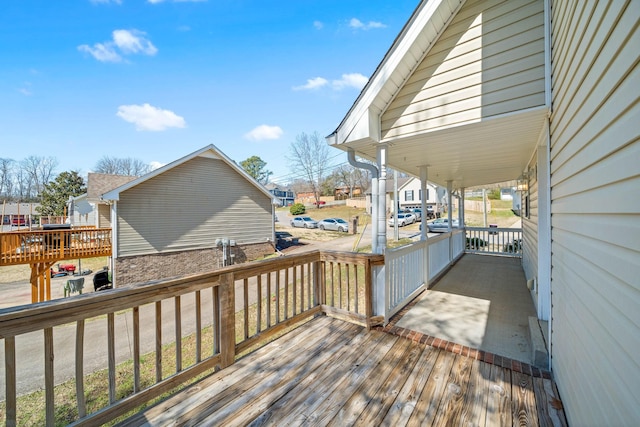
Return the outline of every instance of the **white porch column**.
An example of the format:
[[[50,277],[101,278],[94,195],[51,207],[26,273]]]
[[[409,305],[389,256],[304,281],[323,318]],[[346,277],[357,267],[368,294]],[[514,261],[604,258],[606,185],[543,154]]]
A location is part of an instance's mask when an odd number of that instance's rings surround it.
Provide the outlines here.
[[[428,192],[427,188],[428,178],[428,166],[420,166],[421,195],[421,212],[422,212],[420,240],[427,240],[428,236],[427,217],[427,196]]]
[[[542,320],[550,320],[551,313],[551,210],[549,152],[549,142],[548,138],[549,132],[548,121],[545,129],[547,138],[542,146],[538,146],[537,153],[538,206],[538,236],[537,255],[538,261],[537,294],[538,302],[537,300],[538,317]]]
[[[372,245],[376,248],[375,253],[383,254],[385,252],[387,240],[386,214],[387,210],[386,201],[387,160],[387,152],[388,146],[385,144],[379,144],[377,148],[377,157],[379,174],[378,183],[378,193],[379,197],[378,202],[378,207],[377,218],[374,218],[378,225],[378,230],[376,238],[376,244]]]
[[[460,191],[459,204],[459,210],[458,214],[459,218],[459,224],[464,227],[464,210],[465,192],[465,188],[460,188],[459,191]]]
[[[452,186],[453,182],[451,180],[447,180],[449,181],[446,181],[447,185],[447,200],[448,208],[447,212],[448,224],[448,230],[451,231],[452,227],[452,192],[453,188]]]

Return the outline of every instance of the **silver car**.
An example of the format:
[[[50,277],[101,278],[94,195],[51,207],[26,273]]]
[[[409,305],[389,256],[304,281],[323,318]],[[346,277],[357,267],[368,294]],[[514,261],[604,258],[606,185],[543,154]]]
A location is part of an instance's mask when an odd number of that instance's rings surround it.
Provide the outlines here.
[[[290,223],[292,227],[313,228],[317,228],[317,226],[318,222],[307,216],[303,216],[305,217],[296,217],[291,220]]]
[[[318,221],[318,227],[322,230],[330,230],[342,232],[348,232],[349,228],[348,222],[340,218],[328,218]]]
[[[412,224],[416,222],[416,216],[410,213],[399,213],[397,216],[397,222],[400,227],[407,225]],[[390,226],[394,226],[394,219],[393,217],[387,221]]]

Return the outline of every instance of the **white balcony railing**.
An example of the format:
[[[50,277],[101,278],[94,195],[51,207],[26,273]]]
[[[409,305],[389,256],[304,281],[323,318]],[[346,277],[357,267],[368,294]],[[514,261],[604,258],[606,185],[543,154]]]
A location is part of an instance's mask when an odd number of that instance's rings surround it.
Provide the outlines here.
[[[472,227],[466,228],[466,247],[465,252],[517,257],[522,257],[522,228]]]
[[[464,253],[465,241],[464,229],[455,229],[450,232],[422,241],[417,242],[395,249],[388,249],[385,254],[385,305],[384,309],[385,323],[419,293],[427,287],[429,283],[440,275],[458,258]]]

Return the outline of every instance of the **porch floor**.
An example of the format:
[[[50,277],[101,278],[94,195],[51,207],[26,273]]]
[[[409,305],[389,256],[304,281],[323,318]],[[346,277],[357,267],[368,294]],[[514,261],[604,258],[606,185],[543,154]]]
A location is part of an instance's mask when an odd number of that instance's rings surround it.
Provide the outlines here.
[[[124,421],[120,425],[229,425],[337,425],[385,425],[390,426],[421,425],[566,425],[555,385],[547,375],[534,376],[481,361],[481,352],[463,355],[376,330],[368,331],[361,327],[338,320],[321,316],[241,359],[231,366],[209,376],[166,400]]]
[[[432,288],[426,291],[392,320],[392,325],[465,346],[526,363],[532,363],[532,354],[529,335],[529,316],[536,316],[536,311],[527,286],[520,258],[466,254]]]

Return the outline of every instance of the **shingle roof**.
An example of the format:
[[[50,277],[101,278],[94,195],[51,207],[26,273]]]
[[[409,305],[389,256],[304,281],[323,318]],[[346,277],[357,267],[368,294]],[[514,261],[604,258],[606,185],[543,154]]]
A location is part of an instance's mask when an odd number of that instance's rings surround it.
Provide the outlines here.
[[[95,200],[100,199],[101,195],[133,180],[137,178],[136,176],[117,175],[96,173],[88,173],[87,196],[88,200]]]

